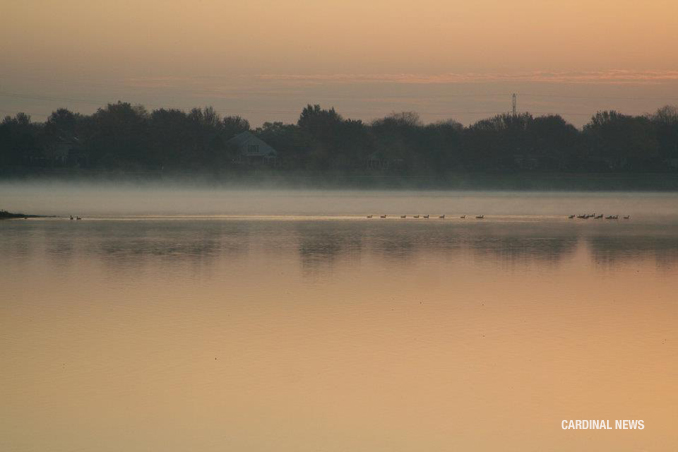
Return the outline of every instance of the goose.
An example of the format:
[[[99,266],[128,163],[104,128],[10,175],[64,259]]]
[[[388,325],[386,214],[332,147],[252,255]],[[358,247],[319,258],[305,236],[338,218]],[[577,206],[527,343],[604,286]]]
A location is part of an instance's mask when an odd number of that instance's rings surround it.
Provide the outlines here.
[[[387,216],[388,215],[381,215],[380,218],[385,219]]]
[[[484,219],[484,215],[478,215],[477,214],[476,219]]]
[[[575,218],[575,215],[569,215],[568,218],[571,219]]]
[[[81,220],[82,218],[78,216],[77,215],[76,220]]]
[[[595,216],[594,219],[601,219],[603,218],[603,214],[602,214]]]
[[[630,215],[627,215],[622,218],[626,220],[630,219]]]
[[[369,219],[373,218],[373,215],[367,215],[368,220]]]
[[[414,215],[414,218],[418,219],[420,216],[421,215]]]
[[[438,217],[441,219],[445,219],[445,214],[441,215]]]
[[[465,219],[466,217],[466,215],[464,215],[460,216],[461,219]]]
[[[70,220],[74,220],[74,218],[71,214],[70,216]]]
[[[401,218],[403,219],[406,218],[406,215],[401,215],[400,219]]]
[[[428,219],[430,218],[430,215],[424,215],[423,218]]]

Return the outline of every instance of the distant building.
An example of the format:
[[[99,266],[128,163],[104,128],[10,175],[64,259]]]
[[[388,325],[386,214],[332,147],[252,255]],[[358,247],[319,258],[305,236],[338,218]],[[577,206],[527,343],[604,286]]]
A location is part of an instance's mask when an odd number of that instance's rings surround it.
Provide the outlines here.
[[[237,154],[235,161],[239,163],[246,163],[250,164],[263,163],[275,163],[278,155],[277,151],[265,142],[254,135],[251,132],[247,131],[241,133],[230,139],[227,144],[236,148]]]
[[[386,170],[400,168],[403,166],[404,161],[401,159],[394,159],[387,157],[384,153],[380,151],[376,151],[368,155],[365,161],[365,168],[372,170]]]
[[[525,170],[534,170],[539,168],[540,164],[539,159],[534,157],[520,154],[514,156],[514,163],[518,169]]]
[[[32,166],[55,167],[64,167],[62,166],[75,167],[80,166],[86,163],[86,157],[82,146],[79,140],[75,137],[68,137],[60,136],[50,142],[43,147],[28,154],[28,160]]]

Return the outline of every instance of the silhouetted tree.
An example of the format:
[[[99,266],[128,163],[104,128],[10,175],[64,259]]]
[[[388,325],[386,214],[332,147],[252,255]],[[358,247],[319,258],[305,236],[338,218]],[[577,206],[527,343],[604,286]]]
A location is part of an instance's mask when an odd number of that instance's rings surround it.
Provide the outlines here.
[[[351,171],[359,168],[384,169],[406,173],[444,173],[452,170],[487,171],[634,171],[673,171],[678,157],[678,108],[670,106],[662,107],[652,114],[641,116],[626,115],[613,111],[598,112],[581,131],[558,115],[502,114],[478,121],[467,128],[452,120],[425,125],[414,111],[394,113],[367,124],[359,120],[344,119],[334,108],[324,109],[317,105],[308,105],[302,110],[297,123],[267,122],[252,132],[276,149],[283,168]],[[118,102],[99,109],[92,115],[81,115],[62,108],[53,112],[44,123],[35,123],[24,113],[6,117],[0,124],[0,166],[38,165],[44,159],[40,155],[58,154],[66,148],[86,155],[84,159],[68,159],[70,165],[80,161],[100,169],[163,169],[175,171],[219,171],[233,166],[237,150],[227,142],[236,135],[250,130],[250,122],[239,116],[221,117],[213,107],[195,108],[187,112],[174,109],[157,109],[149,114],[144,107]],[[372,165],[375,160],[386,164]]]

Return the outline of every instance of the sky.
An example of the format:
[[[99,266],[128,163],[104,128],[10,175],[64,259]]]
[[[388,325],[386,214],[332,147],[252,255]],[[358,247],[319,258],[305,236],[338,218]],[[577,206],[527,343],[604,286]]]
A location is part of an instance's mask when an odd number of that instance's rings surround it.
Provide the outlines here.
[[[511,93],[517,93],[518,110],[538,114],[559,113],[579,127],[598,110],[613,109],[629,114],[646,114],[666,104],[678,105],[678,1],[674,0],[472,0],[253,0],[237,1],[211,0],[2,0],[0,19],[0,116],[24,111],[40,122],[58,106],[89,114],[109,102],[124,101],[143,104],[150,109],[165,107],[188,109],[197,106],[212,106],[223,115],[242,115],[256,127],[266,121],[295,122],[306,103],[336,108],[344,117],[369,120],[400,111],[417,111],[426,122],[454,119],[467,124],[511,109]]]

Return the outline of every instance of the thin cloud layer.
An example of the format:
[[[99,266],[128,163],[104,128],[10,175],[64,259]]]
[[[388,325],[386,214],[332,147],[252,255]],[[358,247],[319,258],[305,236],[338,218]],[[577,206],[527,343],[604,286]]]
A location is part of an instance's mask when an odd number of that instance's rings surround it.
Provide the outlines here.
[[[542,71],[511,73],[451,73],[432,75],[411,74],[407,73],[399,74],[313,74],[309,75],[299,74],[265,74],[257,76],[258,80],[313,84],[324,83],[390,83],[423,84],[485,83],[492,82],[528,82],[578,84],[655,84],[678,81],[678,71],[646,71],[611,70],[607,71],[569,72],[548,72]]]

